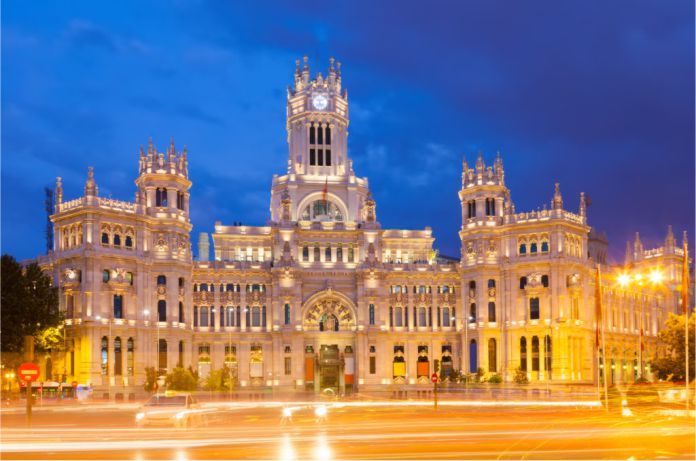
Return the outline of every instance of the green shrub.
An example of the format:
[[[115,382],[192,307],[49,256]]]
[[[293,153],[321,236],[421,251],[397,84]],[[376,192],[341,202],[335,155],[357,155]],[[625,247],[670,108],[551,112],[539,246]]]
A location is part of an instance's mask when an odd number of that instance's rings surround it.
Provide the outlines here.
[[[495,373],[488,378],[487,382],[490,383],[495,384],[499,384],[503,382],[502,376],[500,374],[496,373]]]
[[[198,379],[189,370],[179,367],[172,369],[172,372],[166,375],[165,382],[168,390],[191,391],[196,390],[198,383]]]
[[[518,367],[515,373],[513,380],[516,384],[528,384],[529,380],[528,381],[527,373],[520,367]]]
[[[156,391],[157,387],[157,375],[156,371],[154,367],[145,367],[145,375],[144,390],[147,392],[152,392]]]

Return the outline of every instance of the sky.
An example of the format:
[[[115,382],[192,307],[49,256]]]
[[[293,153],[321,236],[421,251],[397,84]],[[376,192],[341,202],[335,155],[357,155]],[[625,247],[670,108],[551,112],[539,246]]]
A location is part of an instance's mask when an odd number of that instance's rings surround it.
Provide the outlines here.
[[[518,212],[538,209],[551,200],[555,182],[559,182],[567,210],[577,211],[581,190],[590,196],[589,223],[609,236],[611,260],[622,261],[626,241],[639,231],[646,247],[661,246],[670,223],[679,238],[683,230],[694,232],[694,6],[692,1],[450,1],[255,2],[142,0],[111,2],[76,1],[2,2],[2,83],[1,250],[23,260],[45,253],[44,188],[62,176],[66,201],[82,194],[88,166],[93,166],[101,195],[133,201],[139,149],[151,136],[158,150],[165,150],[172,136],[178,149],[187,146],[190,166],[192,235],[212,231],[215,221],[263,226],[269,217],[271,175],[285,172],[287,157],[285,122],[286,87],[292,83],[295,59],[308,55],[312,72],[326,72],[331,55],[342,62],[343,85],[348,91],[351,115],[348,149],[358,176],[368,176],[382,227],[420,229],[431,225],[441,254],[459,255],[461,162],[464,155],[472,164],[480,152],[489,164],[499,150],[504,162],[506,182]]]

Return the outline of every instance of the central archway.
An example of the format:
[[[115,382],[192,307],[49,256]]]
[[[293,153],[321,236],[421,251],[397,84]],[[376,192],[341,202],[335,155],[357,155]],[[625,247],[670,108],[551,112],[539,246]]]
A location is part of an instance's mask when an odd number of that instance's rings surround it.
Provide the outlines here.
[[[306,331],[324,331],[329,332],[354,331],[356,324],[356,309],[354,303],[344,294],[333,290],[329,288],[316,293],[306,300],[303,306],[303,329]]]

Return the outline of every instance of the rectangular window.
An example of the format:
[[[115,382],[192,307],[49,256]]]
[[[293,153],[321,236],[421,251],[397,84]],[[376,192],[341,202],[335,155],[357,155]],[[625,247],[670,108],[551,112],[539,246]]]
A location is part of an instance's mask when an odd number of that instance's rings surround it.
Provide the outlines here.
[[[302,250],[302,257],[305,262],[309,261],[309,248],[306,246],[304,246]]]
[[[313,149],[310,149],[310,165],[316,165],[316,156],[315,149],[311,148]]]
[[[322,126],[320,124],[317,128],[317,144],[323,144],[323,132],[324,130]]]
[[[330,149],[326,149],[325,154],[325,162],[326,166],[331,166],[331,151]]]
[[[323,149],[318,149],[318,156],[317,165],[319,166],[323,166]]]
[[[538,320],[540,317],[540,305],[539,298],[535,297],[529,299],[530,312],[529,317],[530,315],[530,320]]]
[[[375,325],[375,309],[374,304],[369,304],[369,324],[371,325]]]
[[[375,374],[376,372],[376,357],[374,356],[370,356],[369,359],[369,373],[371,374]]]
[[[291,357],[285,357],[284,360],[284,371],[285,375],[290,375],[291,373]]]
[[[354,263],[354,249],[351,245],[348,249],[348,262],[352,263],[353,261]]]

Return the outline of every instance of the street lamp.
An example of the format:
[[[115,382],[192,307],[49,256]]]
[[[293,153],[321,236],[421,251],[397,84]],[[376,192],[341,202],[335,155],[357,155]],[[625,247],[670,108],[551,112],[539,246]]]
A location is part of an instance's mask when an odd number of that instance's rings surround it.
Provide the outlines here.
[[[639,357],[640,379],[644,379],[644,372],[645,368],[643,364],[644,318],[644,298],[642,290],[644,286],[646,278],[654,287],[660,285],[664,279],[664,274],[658,268],[654,268],[646,276],[640,272],[636,272],[632,274],[624,271],[617,276],[617,281],[620,287],[624,289],[635,287],[640,295],[640,306],[641,310],[640,314],[639,335]]]
[[[7,390],[9,394],[11,391],[12,381],[15,377],[15,375],[14,371],[9,371],[4,374],[5,379],[7,383]]]

